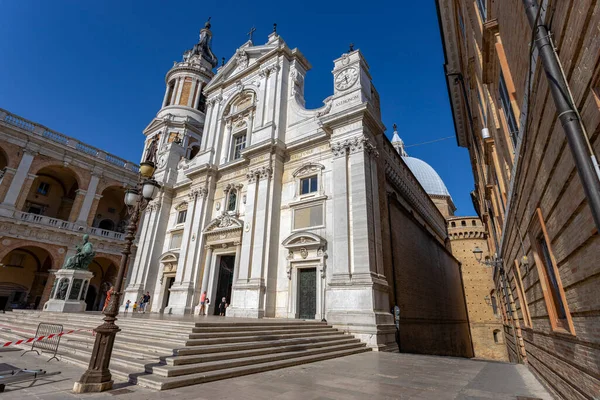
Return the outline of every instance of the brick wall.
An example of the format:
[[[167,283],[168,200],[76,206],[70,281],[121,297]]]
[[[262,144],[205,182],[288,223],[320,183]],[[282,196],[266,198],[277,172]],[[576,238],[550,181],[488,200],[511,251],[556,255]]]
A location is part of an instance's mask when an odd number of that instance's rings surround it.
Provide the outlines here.
[[[592,399],[600,393],[600,265],[600,239],[562,127],[559,121],[546,77],[539,61],[532,77],[533,84],[529,101],[524,101],[529,65],[531,30],[527,22],[523,2],[518,0],[488,1],[487,26],[496,26],[497,33],[487,32],[491,46],[482,46],[487,31],[479,19],[474,1],[459,0],[453,3],[465,17],[465,34],[445,29],[443,33],[445,47],[456,46],[461,48],[461,73],[472,82],[477,82],[489,91],[490,105],[485,111],[490,115],[497,115],[500,124],[496,125],[493,118],[488,118],[489,141],[500,148],[508,147],[505,116],[498,94],[499,70],[513,81],[513,109],[517,116],[530,107],[522,144],[516,158],[509,152],[496,166],[488,150],[494,147],[482,144],[478,134],[483,122],[474,118],[475,131],[468,145],[473,163],[480,163],[484,177],[478,177],[479,203],[490,238],[493,234],[492,217],[484,199],[494,202],[501,246],[493,249],[503,258],[503,269],[498,268],[494,276],[496,289],[506,286],[506,295],[502,294],[504,329],[509,358],[514,361],[527,363],[557,397],[572,399]],[[598,156],[600,149],[600,113],[597,93],[600,68],[600,3],[596,0],[549,1],[545,22],[551,33],[577,108],[580,113],[592,147]],[[512,193],[499,194],[491,174],[506,178],[505,186],[513,186]],[[482,114],[470,84],[466,98],[475,116]],[[566,318],[557,318],[555,298],[563,299]],[[540,240],[546,240],[549,256],[545,258]],[[485,148],[485,158],[477,157],[476,147]],[[551,283],[548,268],[556,273],[556,285]],[[483,48],[483,58],[477,58],[477,48]],[[494,71],[484,80],[482,71]],[[551,296],[556,286],[557,298]],[[469,61],[475,67],[468,69]],[[506,201],[506,209],[500,205]]]
[[[473,354],[459,263],[443,245],[434,237],[398,202],[392,199],[390,203],[391,235],[390,244],[393,260],[393,269],[392,276],[395,276],[396,299],[401,311],[400,331],[401,347],[403,352],[469,357]]]

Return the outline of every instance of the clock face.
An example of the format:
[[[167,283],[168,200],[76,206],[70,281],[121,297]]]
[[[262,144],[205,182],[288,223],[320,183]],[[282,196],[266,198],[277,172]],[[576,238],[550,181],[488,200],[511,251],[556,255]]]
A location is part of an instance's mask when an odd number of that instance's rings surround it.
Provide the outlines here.
[[[335,87],[339,90],[345,90],[349,88],[354,85],[358,78],[358,72],[356,68],[350,67],[338,73],[335,77]]]

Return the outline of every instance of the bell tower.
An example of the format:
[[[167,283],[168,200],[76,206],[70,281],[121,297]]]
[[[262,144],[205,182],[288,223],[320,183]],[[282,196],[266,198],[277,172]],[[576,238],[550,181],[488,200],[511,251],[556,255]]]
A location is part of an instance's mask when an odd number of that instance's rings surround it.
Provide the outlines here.
[[[167,73],[165,78],[166,88],[161,107],[152,123],[144,131],[146,138],[146,150],[154,139],[158,139],[157,168],[157,179],[162,180],[165,184],[174,183],[177,166],[182,159],[192,160],[202,149],[202,135],[205,119],[205,97],[202,91],[214,75],[213,70],[218,62],[211,48],[212,36],[210,18],[200,32],[199,41],[190,49],[183,53],[183,60],[179,62],[174,62],[173,66]]]
[[[144,219],[140,230],[142,238],[139,243],[139,251],[128,274],[128,285],[125,291],[124,303],[129,299],[132,303],[138,300],[142,294],[148,291],[155,293],[154,283],[158,278],[160,261],[165,237],[164,233],[168,224],[173,198],[173,186],[177,180],[178,166],[182,163],[192,159],[203,150],[202,137],[205,119],[205,99],[202,91],[214,75],[213,69],[217,66],[217,59],[211,49],[212,32],[209,18],[200,33],[198,42],[190,49],[184,52],[182,61],[174,63],[172,68],[166,74],[166,88],[161,107],[156,116],[143,132],[146,137],[142,161],[149,151],[156,151],[156,168],[155,178],[164,188],[153,203],[146,209]]]

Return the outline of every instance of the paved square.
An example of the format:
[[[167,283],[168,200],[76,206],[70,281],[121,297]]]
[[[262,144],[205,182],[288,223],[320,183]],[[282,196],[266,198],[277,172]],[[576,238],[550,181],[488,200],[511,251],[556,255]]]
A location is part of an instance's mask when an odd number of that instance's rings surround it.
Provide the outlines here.
[[[177,389],[159,392],[117,381],[113,390],[106,393],[74,394],[70,391],[84,370],[67,362],[47,361],[48,355],[39,356],[29,353],[20,358],[22,351],[0,350],[0,362],[28,368],[44,368],[50,372],[59,370],[62,374],[38,380],[35,384],[26,383],[8,386],[1,399],[41,399],[45,400],[80,399],[184,399],[214,400],[227,399],[286,399],[318,400],[351,399],[482,399],[515,400],[517,396],[544,399],[553,399],[526,367],[521,365],[446,357],[371,352],[283,369]]]

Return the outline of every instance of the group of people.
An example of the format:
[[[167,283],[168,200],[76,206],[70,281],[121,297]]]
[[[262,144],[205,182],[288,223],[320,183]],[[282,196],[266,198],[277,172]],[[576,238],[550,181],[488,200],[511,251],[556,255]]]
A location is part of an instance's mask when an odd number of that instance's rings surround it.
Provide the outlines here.
[[[199,315],[203,315],[206,316],[207,314],[208,307],[210,304],[210,300],[208,296],[207,295],[207,291],[204,291],[201,295],[200,302],[200,306]],[[219,314],[219,316],[225,316],[225,312],[228,306],[227,300],[226,297],[222,297],[221,301],[218,306]]]
[[[149,292],[145,292],[147,293],[141,296],[139,303],[138,302],[134,302],[132,307],[133,313],[142,312],[140,313],[145,313],[147,307],[150,301],[150,296]],[[124,311],[126,315],[131,304],[131,302],[129,299],[125,304],[125,309]]]

